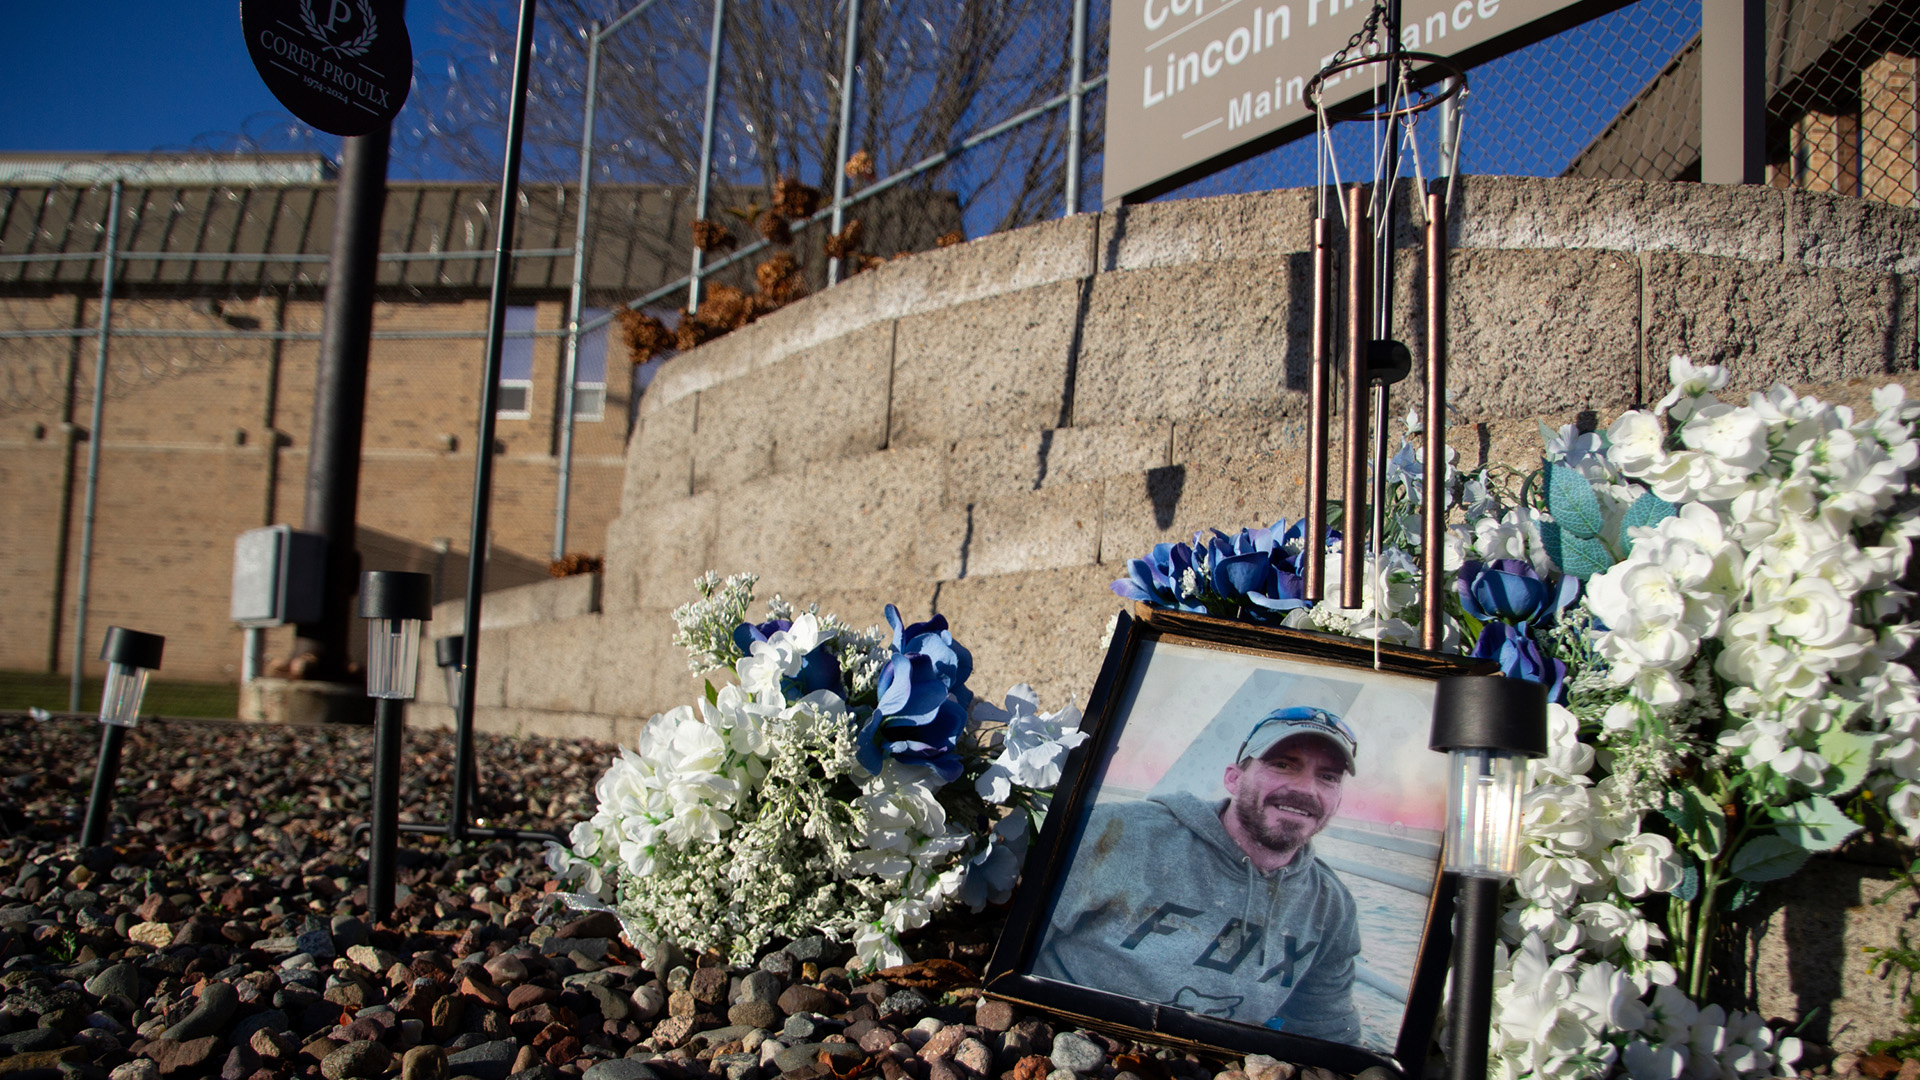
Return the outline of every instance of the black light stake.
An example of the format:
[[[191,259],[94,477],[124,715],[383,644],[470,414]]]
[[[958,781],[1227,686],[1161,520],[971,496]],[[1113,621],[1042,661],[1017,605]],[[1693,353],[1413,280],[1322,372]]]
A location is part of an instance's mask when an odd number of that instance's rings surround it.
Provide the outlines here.
[[[1526,778],[1525,760],[1547,753],[1546,686],[1503,676],[1461,676],[1439,680],[1429,747],[1450,753],[1445,870],[1459,877],[1449,1028],[1449,1080],[1484,1080],[1487,1073],[1493,987],[1493,956],[1502,884],[1517,870],[1521,810]]]
[[[109,665],[102,693],[100,720],[103,728],[100,751],[80,840],[82,847],[96,847],[104,841],[111,809],[112,794],[119,769],[122,745],[126,730],[136,725],[149,673],[161,666],[165,637],[114,626],[108,628],[100,656]]]
[[[432,584],[430,575],[395,571],[369,571],[363,577],[357,613],[368,622],[367,694],[377,700],[369,865],[369,909],[374,922],[386,922],[394,907],[397,848],[400,756],[404,724],[404,702],[415,697],[421,624],[431,618]]]

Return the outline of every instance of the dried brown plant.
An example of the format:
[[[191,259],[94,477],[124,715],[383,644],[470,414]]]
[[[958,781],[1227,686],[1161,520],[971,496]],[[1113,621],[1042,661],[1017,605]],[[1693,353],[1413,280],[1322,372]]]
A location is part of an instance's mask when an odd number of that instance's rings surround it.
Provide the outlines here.
[[[706,219],[694,221],[691,228],[694,246],[704,252],[730,250],[736,246],[737,240],[731,231],[720,221]]]
[[[755,224],[757,231],[770,243],[783,246],[792,243],[792,235],[787,218],[775,210],[769,210],[761,215]]]
[[[773,310],[806,295],[806,285],[798,265],[790,254],[780,251],[756,267],[755,274],[760,296],[767,306],[765,310]]]
[[[773,205],[775,210],[790,220],[799,220],[810,216],[818,210],[823,200],[821,190],[803,184],[796,177],[788,176],[779,179],[775,184]]]
[[[675,347],[675,336],[658,318],[630,309],[620,309],[615,317],[633,363],[643,363]]]
[[[938,237],[935,242],[938,248],[951,247],[966,241],[966,237],[963,231],[958,228]]]
[[[548,571],[550,575],[557,578],[603,572],[605,559],[601,556],[575,552],[549,562]]]
[[[824,242],[824,251],[829,258],[840,259],[848,259],[857,255],[864,232],[863,220],[854,219],[847,222],[841,233],[826,235]]]
[[[845,174],[849,179],[870,183],[878,175],[874,155],[868,150],[862,149],[850,156],[845,167]]]

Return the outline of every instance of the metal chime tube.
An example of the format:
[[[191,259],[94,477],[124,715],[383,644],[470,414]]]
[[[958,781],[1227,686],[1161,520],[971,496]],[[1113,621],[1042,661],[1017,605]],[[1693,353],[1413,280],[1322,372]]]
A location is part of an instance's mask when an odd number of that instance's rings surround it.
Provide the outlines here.
[[[1306,526],[1303,594],[1310,601],[1325,599],[1325,550],[1331,367],[1333,350],[1334,318],[1333,249],[1332,222],[1324,217],[1315,217],[1312,227],[1312,330],[1309,380],[1310,416],[1308,439],[1308,472],[1306,484]]]
[[[1347,292],[1347,352],[1345,378],[1346,427],[1343,447],[1345,472],[1341,598],[1342,608],[1360,608],[1363,601],[1367,471],[1369,454],[1368,355],[1373,319],[1372,229],[1364,190],[1357,184],[1348,193]]]
[[[1441,645],[1443,622],[1443,567],[1446,435],[1446,311],[1448,296],[1446,245],[1446,204],[1443,190],[1426,193],[1426,343],[1424,456],[1422,541],[1423,605],[1422,648],[1436,651]]]

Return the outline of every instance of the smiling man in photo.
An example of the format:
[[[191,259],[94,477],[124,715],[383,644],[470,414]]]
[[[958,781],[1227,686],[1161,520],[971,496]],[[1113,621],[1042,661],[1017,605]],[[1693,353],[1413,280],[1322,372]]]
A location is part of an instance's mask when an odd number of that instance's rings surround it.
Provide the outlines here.
[[[1346,722],[1324,709],[1296,705],[1271,711],[1251,727],[1223,774],[1227,799],[1211,803],[1184,791],[1094,807],[1032,972],[1039,976],[1164,1004],[1195,1013],[1343,1043],[1357,1042],[1361,1027],[1351,994],[1360,942],[1353,899],[1344,885],[1313,854],[1311,842],[1339,810],[1344,781],[1355,769],[1357,742]]]

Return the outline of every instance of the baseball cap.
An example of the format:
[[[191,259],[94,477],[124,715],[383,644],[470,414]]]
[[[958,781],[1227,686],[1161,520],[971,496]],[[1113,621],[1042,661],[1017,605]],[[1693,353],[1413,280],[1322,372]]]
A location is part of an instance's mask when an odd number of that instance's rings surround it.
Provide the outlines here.
[[[1256,724],[1243,742],[1234,760],[1238,762],[1263,755],[1267,750],[1283,740],[1296,735],[1314,735],[1332,743],[1342,756],[1348,773],[1355,773],[1357,741],[1352,729],[1339,717],[1323,709],[1309,706],[1295,706],[1273,710]]]

